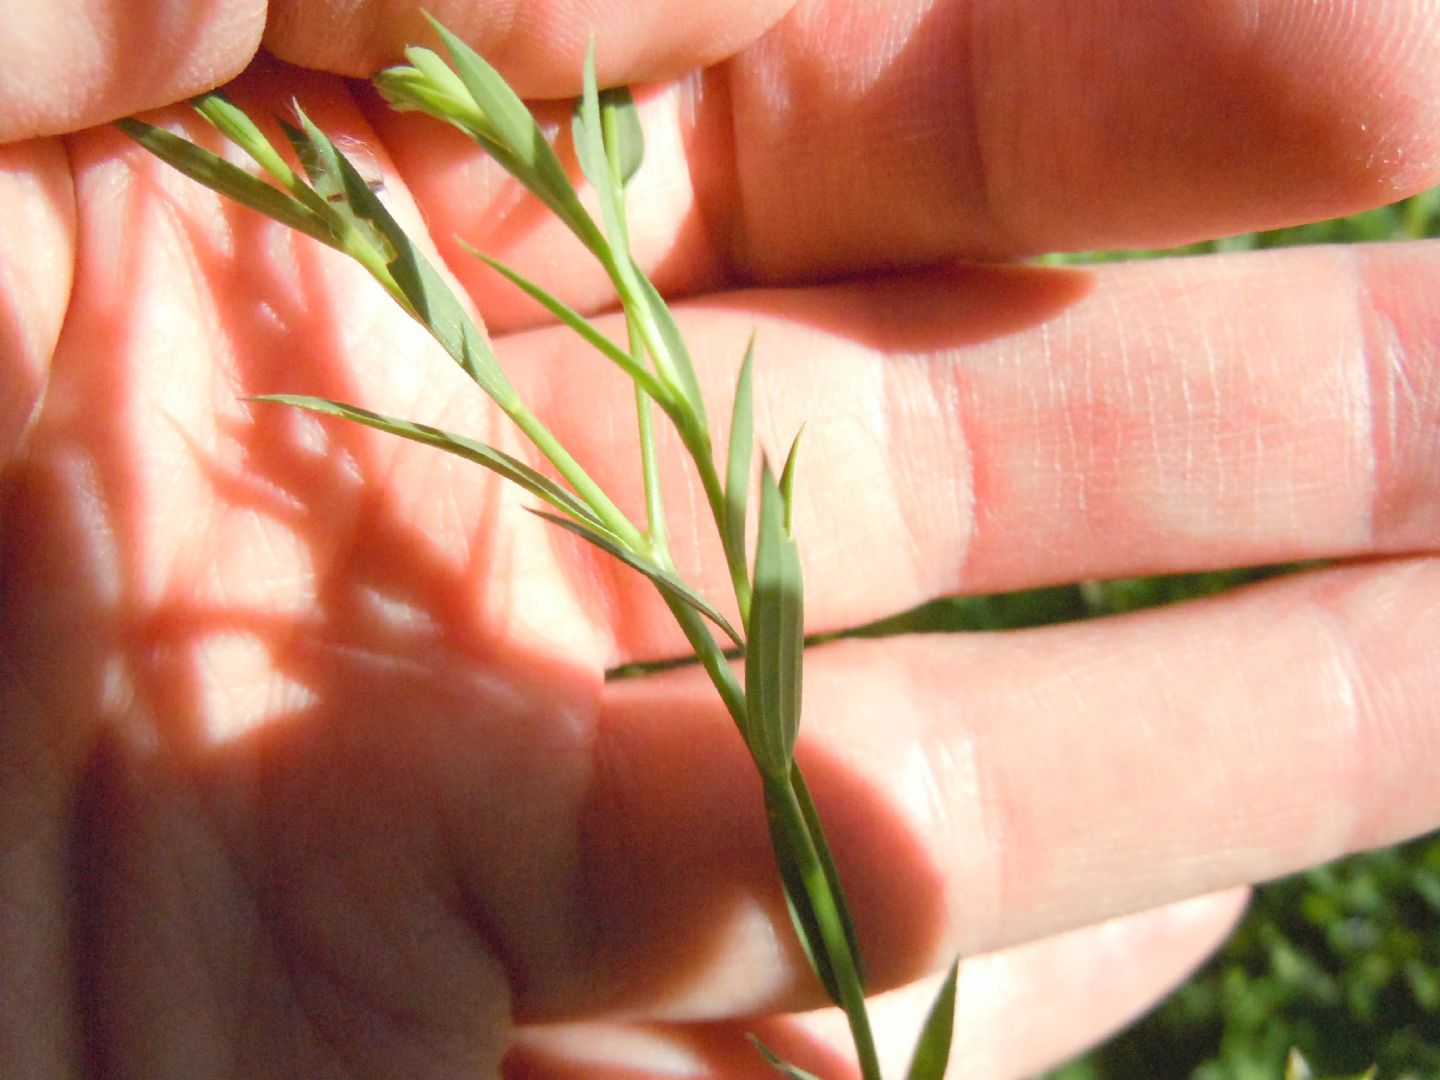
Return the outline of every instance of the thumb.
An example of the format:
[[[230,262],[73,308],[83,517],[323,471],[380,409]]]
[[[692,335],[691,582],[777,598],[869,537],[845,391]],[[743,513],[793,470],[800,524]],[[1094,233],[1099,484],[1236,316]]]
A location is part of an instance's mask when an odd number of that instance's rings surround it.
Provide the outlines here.
[[[259,44],[265,19],[265,0],[194,0],[181,4],[132,3],[125,0],[48,0],[44,4],[11,0],[0,5],[0,109],[0,143],[75,130],[174,102],[229,80],[249,62]]]

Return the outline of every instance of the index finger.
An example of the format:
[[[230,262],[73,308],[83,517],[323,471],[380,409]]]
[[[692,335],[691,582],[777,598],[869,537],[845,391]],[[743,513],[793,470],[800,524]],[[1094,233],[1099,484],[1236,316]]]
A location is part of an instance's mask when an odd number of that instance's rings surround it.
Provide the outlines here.
[[[176,101],[216,86],[237,74],[253,56],[259,43],[265,17],[265,0],[201,0],[177,5],[137,4],[114,0],[56,0],[44,3],[9,3],[4,8],[5,33],[0,36],[0,143],[70,131]]]

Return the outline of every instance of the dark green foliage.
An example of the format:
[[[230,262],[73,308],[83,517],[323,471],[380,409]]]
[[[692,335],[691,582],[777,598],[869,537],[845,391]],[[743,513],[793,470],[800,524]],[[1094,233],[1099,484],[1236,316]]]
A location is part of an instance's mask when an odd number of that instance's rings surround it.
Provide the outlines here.
[[[1213,595],[1241,585],[1261,581],[1299,568],[1291,565],[1140,578],[1085,582],[999,594],[942,598],[906,612],[838,634],[812,637],[811,645],[842,637],[881,637],[904,633],[972,632],[1020,629],[1130,612],[1163,604]]]
[[[1051,1080],[1117,1080],[1192,1077],[1196,1080],[1273,1080],[1282,1076],[1289,1048],[1299,1047],[1317,1076],[1354,1075],[1375,1063],[1383,1080],[1440,1077],[1440,839],[1429,837],[1395,848],[1350,858],[1261,888],[1249,914],[1223,952],[1140,1025],[1083,1059],[1051,1074]]]
[[[1380,242],[1396,240],[1428,238],[1440,234],[1440,187],[1394,204],[1343,218],[1294,227],[1240,235],[1161,250],[1070,253],[1047,256],[1041,262],[1063,264],[1111,262],[1157,257],[1251,250],[1311,244]]]

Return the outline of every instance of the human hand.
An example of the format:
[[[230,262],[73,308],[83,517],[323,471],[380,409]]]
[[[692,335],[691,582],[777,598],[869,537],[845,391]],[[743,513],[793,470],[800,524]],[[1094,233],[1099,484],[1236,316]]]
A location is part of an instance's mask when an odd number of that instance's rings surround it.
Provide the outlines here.
[[[809,420],[799,512],[814,631],[852,625],[945,592],[1286,559],[1382,556],[1188,608],[1030,634],[845,643],[813,651],[802,752],[846,876],[877,988],[902,985],[965,952],[956,1075],[1024,1075],[1095,1037],[1158,995],[1223,935],[1241,899],[1230,887],[1435,826],[1440,810],[1426,788],[1437,476],[1423,455],[1435,408],[1430,247],[1311,252],[1074,272],[916,267],[1054,248],[1158,244],[1356,209],[1433,179],[1433,18],[1399,5],[1337,25],[1310,6],[1286,5],[1243,27],[1210,4],[1185,14],[1120,3],[1102,12],[891,6],[891,34],[840,5],[808,5],[722,66],[669,82],[719,36],[669,24],[610,76],[659,80],[643,97],[651,155],[634,193],[636,247],[671,293],[716,396],[756,329],[761,426],[772,439]],[[508,436],[418,329],[384,304],[358,270],[169,174],[106,128],[10,147],[10,209],[43,273],[5,277],[17,356],[48,372],[44,405],[23,444],[11,425],[3,507],[0,807],[0,1053],[7,1075],[123,1074],[426,1075],[543,1075],[768,1075],[741,1035],[753,1029],[801,1065],[842,1076],[843,1031],[829,1014],[782,1015],[819,1002],[788,933],[744,752],[702,679],[683,672],[607,685],[605,668],[682,649],[644,584],[544,529],[489,477],[407,444],[240,400],[266,390],[332,394],[502,441]],[[456,232],[592,309],[608,299],[558,234],[460,140],[318,74],[258,61],[234,92],[260,113],[298,97],[323,126],[369,149],[397,213],[415,196],[447,257]],[[627,391],[468,263],[454,260],[515,380],[611,490],[634,494]],[[564,92],[584,37],[537,28],[506,71],[538,91]],[[926,994],[902,991],[881,1003],[882,1037],[900,1054]],[[720,596],[724,570],[701,540],[674,530],[686,576]],[[271,45],[290,56],[345,68],[335,55],[305,55],[304,9],[275,12]],[[72,292],[66,207],[72,189],[78,223]],[[672,508],[687,506],[679,468],[668,481]]]

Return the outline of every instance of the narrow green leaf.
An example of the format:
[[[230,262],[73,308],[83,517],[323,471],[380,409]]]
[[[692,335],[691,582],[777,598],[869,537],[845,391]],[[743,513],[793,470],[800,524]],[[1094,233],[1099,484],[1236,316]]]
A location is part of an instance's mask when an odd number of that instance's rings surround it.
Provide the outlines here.
[[[208,122],[244,151],[298,201],[308,209],[333,232],[335,227],[335,215],[329,204],[296,172],[248,115],[216,89],[191,99],[192,107]]]
[[[399,65],[381,70],[371,80],[390,106],[400,111],[419,111],[450,124],[479,144],[509,172],[528,186],[534,180],[532,167],[503,140],[496,128],[465,85],[444,60],[431,50],[413,46],[404,50],[410,65]]]
[[[779,484],[784,510],[784,528],[787,536],[793,535],[793,490],[799,446],[804,429],[803,425],[792,441],[781,475]]]
[[[753,334],[747,347],[736,383],[728,442],[725,487],[725,509],[722,538],[733,577],[744,579],[746,526],[753,442],[753,380],[752,375],[755,340]]]
[[[520,406],[519,398],[483,336],[449,288],[355,168],[320,129],[300,111],[303,138],[297,135],[297,151],[318,192],[329,200],[333,197],[363,235],[383,240],[386,268],[414,315],[477,384],[507,412]]]
[[[924,1024],[907,1074],[907,1080],[943,1080],[948,1063],[952,1044],[959,962],[958,958],[952,965],[940,989]]]
[[[770,776],[786,776],[790,771],[800,715],[803,648],[803,607],[801,573],[797,546],[785,529],[783,497],[768,463],[762,463],[759,532],[752,580],[753,588],[746,654],[746,684],[751,726],[750,745],[758,765]]]
[[[282,129],[294,148],[315,195],[326,207],[342,249],[372,270],[376,265],[387,265],[396,258],[396,250],[374,223],[358,216],[350,199],[340,161],[348,162],[295,103],[294,108],[304,127],[281,121]]]
[[[617,346],[582,315],[536,283],[461,240],[464,248],[543,306],[553,315],[620,368],[644,389],[647,394],[663,406],[673,399],[650,371],[636,363],[631,355]]]
[[[604,242],[588,213],[584,209],[563,166],[529,110],[495,69],[453,33],[431,18],[432,23],[450,55],[454,70],[493,130],[493,142],[485,148],[494,154],[497,146],[504,152],[495,155],[501,164],[556,213],[591,250],[603,258],[609,255]]]
[[[274,146],[247,114],[232,102],[220,90],[213,90],[192,99],[191,104],[203,118],[243,150],[291,194],[319,215],[324,216],[325,207],[322,199],[304,183]]]
[[[822,927],[811,898],[801,857],[803,852],[812,845],[803,816],[797,819],[790,806],[794,797],[786,781],[767,777],[762,781],[768,831],[789,914],[799,942],[812,970],[820,981],[831,1001],[840,1005],[842,996],[833,967],[829,961]]]
[[[601,255],[605,248],[600,232],[586,212],[557,157],[528,110],[487,63],[451,34],[455,62],[470,78],[463,80],[432,50],[416,47],[405,49],[410,64],[386,68],[375,75],[372,81],[384,98],[396,109],[421,111],[464,132],[558,216],[593,251]],[[504,130],[494,122],[497,115],[510,119]]]
[[[497,71],[467,44],[432,17],[427,16],[449,54],[456,74],[494,129],[496,138],[533,167],[538,164],[538,156],[549,149],[530,111]]]
[[[405,57],[413,67],[416,79],[407,85],[416,88],[424,88],[430,101],[442,105],[445,114],[440,118],[448,118],[464,126],[472,126],[494,140],[500,139],[498,131],[485,113],[480,108],[464,83],[439,55],[427,48],[412,46],[405,49]],[[396,68],[389,71],[404,72],[405,68]]]
[[[640,300],[646,305],[649,315],[657,327],[671,366],[671,376],[689,407],[694,427],[703,433],[707,428],[704,401],[689,352],[683,337],[668,306],[651,281],[632,262],[631,269]]]
[[[592,510],[572,493],[518,459],[485,444],[427,425],[379,414],[360,407],[329,399],[306,395],[271,394],[257,396],[249,400],[279,403],[319,414],[338,417],[439,449],[485,467],[520,486],[569,517],[598,529],[604,527]]]
[[[747,1038],[766,1062],[778,1071],[792,1080],[821,1080],[816,1075],[804,1070],[785,1061],[769,1048],[754,1035],[747,1033]]]
[[[294,198],[244,169],[177,135],[133,118],[115,121],[119,129],[166,163],[197,182],[278,222],[332,246],[338,246],[338,241],[327,224]]]
[[[610,250],[600,256],[607,264],[629,318],[646,327],[646,339],[662,382],[672,386],[687,408],[667,410],[676,421],[688,446],[699,447],[707,437],[703,398],[685,342],[662,296],[630,255],[625,219],[624,186],[626,163],[644,150],[626,130],[639,122],[627,97],[603,98],[596,85],[593,39],[586,55],[582,96],[576,102],[571,129],[580,166],[597,193]],[[609,124],[615,133],[616,143],[608,149],[605,142],[606,121],[602,114],[602,100],[610,100],[614,113]]]
[[[856,929],[848,904],[839,872],[834,860],[820,817],[798,763],[791,768],[790,785],[815,849],[839,923],[845,938],[856,976],[860,980],[862,991],[866,981],[866,977]]]
[[[776,778],[762,771],[762,789],[771,841],[796,930],[816,972],[832,1000],[845,1011],[863,1076],[879,1077],[874,1037],[866,1010],[864,980],[853,925],[824,835],[798,765],[792,765],[788,776]]]
[[[585,539],[650,579],[664,595],[685,604],[710,620],[738,646],[743,646],[743,641],[728,620],[708,602],[672,574],[634,552],[607,529],[597,524],[586,524],[540,511],[532,511],[539,516]]]
[[[622,274],[632,273],[624,208],[623,183],[612,170],[604,139],[604,121],[601,114],[601,101],[595,74],[594,43],[592,39],[587,49],[583,77],[583,91],[576,103],[572,119],[572,133],[577,156],[583,172],[594,188],[598,197],[602,217],[616,268]]]

